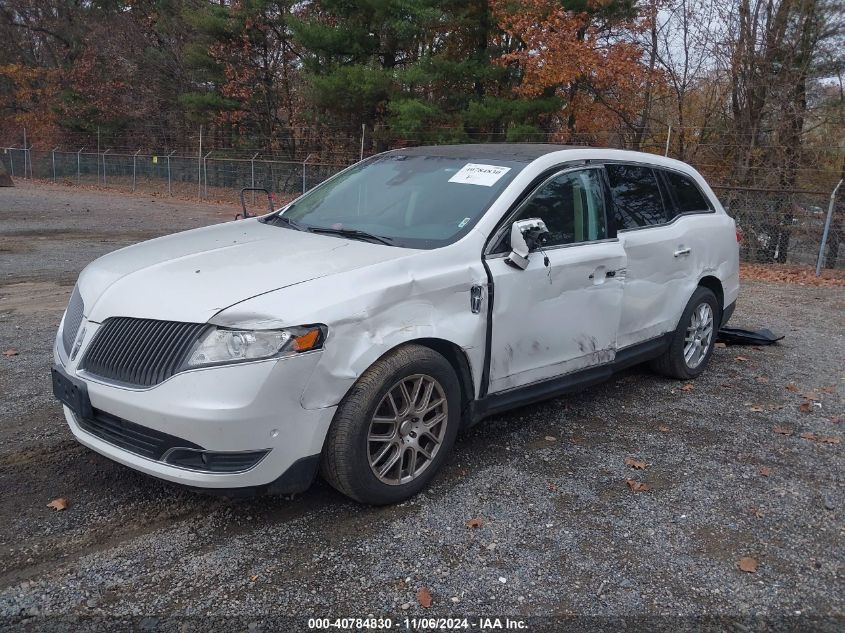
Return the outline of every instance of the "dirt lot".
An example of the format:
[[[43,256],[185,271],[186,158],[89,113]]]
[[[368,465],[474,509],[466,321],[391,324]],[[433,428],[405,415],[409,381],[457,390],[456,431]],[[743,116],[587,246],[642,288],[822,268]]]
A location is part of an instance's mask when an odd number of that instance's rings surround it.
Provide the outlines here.
[[[352,504],[321,482],[297,499],[265,498],[234,500],[197,495],[136,473],[98,456],[73,440],[50,393],[49,372],[54,332],[79,270],[101,254],[152,236],[231,218],[234,208],[40,185],[0,190],[0,351],[16,348],[18,355],[0,357],[0,624],[30,630],[90,625],[149,630],[269,630],[284,626],[305,630],[308,617],[390,617],[404,628],[405,617],[452,616],[529,618],[531,629],[620,627],[614,616],[649,616],[647,628],[676,628],[696,617],[761,617],[781,628],[840,630],[845,623],[845,470],[842,415],[845,411],[845,289],[770,283],[745,283],[733,325],[766,326],[787,336],[778,347],[717,349],[710,370],[688,387],[636,368],[584,393],[495,416],[460,438],[451,461],[429,491],[400,506],[375,509]],[[423,610],[416,597],[421,588],[429,589],[434,603]],[[69,500],[69,509],[54,512],[46,504],[59,496]],[[633,493],[626,478],[650,484],[650,491]],[[625,465],[626,456],[644,461],[649,467],[638,471]],[[738,569],[742,557],[755,559],[755,573]]]

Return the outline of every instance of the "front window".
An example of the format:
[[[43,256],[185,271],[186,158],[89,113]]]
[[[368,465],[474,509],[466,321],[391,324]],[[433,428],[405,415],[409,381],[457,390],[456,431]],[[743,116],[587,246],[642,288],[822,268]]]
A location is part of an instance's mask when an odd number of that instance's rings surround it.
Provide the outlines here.
[[[539,218],[543,220],[549,232],[546,243],[548,247],[601,240],[607,237],[602,186],[599,170],[595,168],[564,173],[556,176],[544,184],[525,202],[517,215],[516,220]]]
[[[414,248],[430,249],[452,243],[467,233],[526,163],[512,161],[413,155],[391,154],[374,157],[315,188],[281,212],[283,217],[293,221],[296,227],[305,230],[358,232],[378,237],[392,245]]]

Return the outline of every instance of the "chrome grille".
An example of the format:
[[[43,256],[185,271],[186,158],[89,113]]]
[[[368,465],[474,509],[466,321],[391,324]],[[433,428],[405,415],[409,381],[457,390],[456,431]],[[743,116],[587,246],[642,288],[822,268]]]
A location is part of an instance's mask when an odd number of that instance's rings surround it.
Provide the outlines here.
[[[146,387],[158,384],[175,374],[181,367],[201,333],[207,328],[207,324],[188,323],[123,317],[114,317],[106,320],[96,333],[80,365],[86,372],[109,380],[133,386]]]
[[[69,355],[83,318],[84,308],[84,304],[77,286],[75,287],[72,294],[66,311],[62,333],[62,341],[65,353]]]

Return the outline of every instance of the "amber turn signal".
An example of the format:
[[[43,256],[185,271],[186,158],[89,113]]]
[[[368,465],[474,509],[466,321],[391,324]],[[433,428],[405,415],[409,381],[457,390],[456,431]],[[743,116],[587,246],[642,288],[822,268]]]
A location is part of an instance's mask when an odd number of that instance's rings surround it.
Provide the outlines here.
[[[315,328],[300,336],[295,337],[292,342],[292,347],[295,351],[300,352],[311,350],[318,346],[322,333],[319,328]]]

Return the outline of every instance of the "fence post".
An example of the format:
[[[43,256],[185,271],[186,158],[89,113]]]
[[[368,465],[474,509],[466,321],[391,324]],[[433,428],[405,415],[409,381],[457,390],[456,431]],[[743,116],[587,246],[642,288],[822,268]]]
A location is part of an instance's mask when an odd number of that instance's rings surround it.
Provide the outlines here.
[[[306,165],[312,154],[309,153],[303,162],[302,171],[302,194],[306,193]]]
[[[365,123],[362,123],[362,132],[361,139],[360,152],[360,156],[359,160],[363,160],[364,148],[365,135],[366,125]]]
[[[82,147],[77,153],[77,185],[81,184],[80,183],[80,157],[81,153],[84,149],[84,147]]]
[[[136,188],[136,158],[138,154],[140,151],[140,149],[133,154],[133,183],[132,192],[135,192]]]
[[[27,168],[27,140],[26,127],[23,127],[23,132],[24,166],[24,172],[23,176],[26,180]],[[31,173],[31,167],[30,169],[30,175]]]
[[[829,207],[823,231],[816,268],[816,277],[820,276],[824,252],[829,232],[837,192],[844,180],[840,179],[831,193]]]
[[[97,125],[97,184],[99,185],[100,180],[99,175],[100,177],[100,129]]]
[[[202,131],[203,129],[201,124],[199,131],[199,139],[198,162],[198,199],[202,200]]]
[[[105,157],[108,152],[112,150],[111,149],[110,147],[109,149],[105,150],[102,155],[103,177],[103,185],[105,186],[107,185],[106,176],[106,168]]]
[[[668,154],[670,143],[672,128],[671,124],[669,124],[666,141],[665,147],[664,156],[668,157]]]
[[[208,198],[207,187],[208,187],[207,180],[207,158],[212,154],[214,150],[211,150],[204,156],[202,160],[204,180],[204,196],[206,200]]]
[[[10,163],[10,175],[13,180],[14,178],[14,170],[13,155],[13,151],[11,151],[15,148],[8,148],[9,151],[8,151]]]
[[[261,152],[256,152],[251,159],[251,186],[254,190],[255,186],[255,178],[254,163],[255,159]],[[255,205],[255,190],[252,193],[252,204]]]
[[[57,179],[56,174],[55,153],[58,148],[59,147],[54,147],[51,153],[52,155],[52,164],[53,182],[55,183]]]
[[[168,185],[168,194],[172,196],[171,179],[171,160],[170,162],[171,157],[175,152],[177,150],[172,150],[167,156],[167,163]]]

